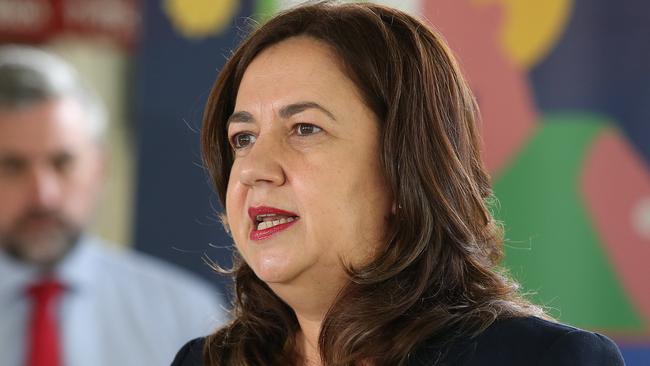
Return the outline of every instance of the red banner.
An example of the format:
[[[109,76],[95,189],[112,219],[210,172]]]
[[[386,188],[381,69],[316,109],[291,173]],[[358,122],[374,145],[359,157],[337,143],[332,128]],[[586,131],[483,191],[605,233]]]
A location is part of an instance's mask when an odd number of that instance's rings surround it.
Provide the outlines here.
[[[136,31],[139,25],[140,17],[136,0],[0,0],[0,42],[19,42],[38,43],[47,41],[58,36],[71,34],[83,37],[106,37],[127,48],[131,48],[136,38]]]

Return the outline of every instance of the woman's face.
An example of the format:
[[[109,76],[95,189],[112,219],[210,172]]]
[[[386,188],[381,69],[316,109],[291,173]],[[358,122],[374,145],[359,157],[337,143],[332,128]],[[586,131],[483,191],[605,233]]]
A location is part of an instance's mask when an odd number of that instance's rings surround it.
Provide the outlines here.
[[[325,44],[306,37],[294,37],[272,46],[260,53],[247,68],[238,91],[234,113],[229,119],[228,134],[235,156],[228,185],[226,204],[228,221],[238,250],[259,278],[270,284],[291,284],[299,281],[308,284],[344,279],[343,263],[358,265],[369,261],[383,240],[392,202],[379,162],[380,149],[378,123],[375,116],[362,101],[353,82],[344,75],[334,55]]]

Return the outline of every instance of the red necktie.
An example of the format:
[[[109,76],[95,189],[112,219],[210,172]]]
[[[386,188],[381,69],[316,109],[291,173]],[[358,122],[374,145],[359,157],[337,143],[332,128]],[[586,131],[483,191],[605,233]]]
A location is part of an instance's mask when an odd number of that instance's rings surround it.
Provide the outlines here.
[[[50,279],[46,279],[29,287],[28,292],[32,300],[32,307],[29,334],[29,344],[26,366],[59,366],[62,364],[60,354],[59,334],[56,310],[57,299],[63,289],[62,284]]]

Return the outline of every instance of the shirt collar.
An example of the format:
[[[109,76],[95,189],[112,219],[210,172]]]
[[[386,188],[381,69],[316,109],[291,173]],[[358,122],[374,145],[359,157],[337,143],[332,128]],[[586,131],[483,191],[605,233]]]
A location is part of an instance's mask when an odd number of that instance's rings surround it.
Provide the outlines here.
[[[88,236],[83,236],[72,249],[54,269],[54,278],[58,280],[68,289],[74,291],[91,289],[95,274],[92,258],[95,254],[96,239]],[[41,272],[37,266],[23,263],[14,259],[0,249],[0,297],[13,296],[19,296],[29,284],[38,280]]]
[[[96,239],[88,236],[83,236],[77,244],[55,269],[55,277],[65,285],[69,289],[74,291],[91,289],[95,276],[95,269],[93,257],[96,255]]]
[[[34,281],[34,280],[38,275],[38,269],[33,266],[28,265],[18,261],[8,255],[2,250],[0,250],[0,298],[10,298],[21,293],[28,284]]]

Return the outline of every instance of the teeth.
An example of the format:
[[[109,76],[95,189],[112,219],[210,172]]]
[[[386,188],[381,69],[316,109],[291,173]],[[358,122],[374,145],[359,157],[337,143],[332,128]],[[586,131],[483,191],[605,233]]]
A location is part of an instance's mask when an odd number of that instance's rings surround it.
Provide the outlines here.
[[[269,217],[276,216],[275,214],[260,214],[262,215],[257,215],[256,218],[257,221],[262,221],[265,217]]]
[[[292,222],[295,220],[292,216],[288,218],[282,218],[278,220],[260,222],[257,226],[257,230],[262,230],[270,228],[278,225],[287,223]],[[259,216],[263,216],[258,214],[258,219],[260,217]]]

